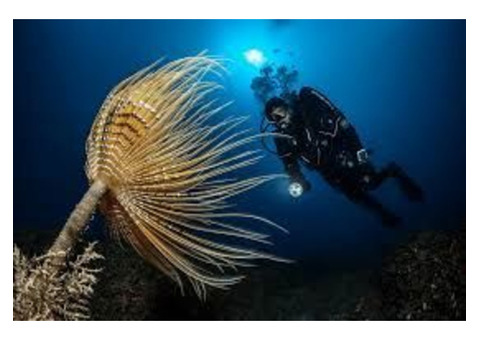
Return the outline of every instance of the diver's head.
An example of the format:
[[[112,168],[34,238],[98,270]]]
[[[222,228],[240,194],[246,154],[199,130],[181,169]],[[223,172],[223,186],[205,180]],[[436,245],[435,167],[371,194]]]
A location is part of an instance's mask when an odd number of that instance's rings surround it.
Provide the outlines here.
[[[286,101],[278,97],[274,97],[267,101],[265,108],[265,115],[269,122],[276,124],[279,128],[283,129],[289,126],[291,122],[292,110],[289,106]]]

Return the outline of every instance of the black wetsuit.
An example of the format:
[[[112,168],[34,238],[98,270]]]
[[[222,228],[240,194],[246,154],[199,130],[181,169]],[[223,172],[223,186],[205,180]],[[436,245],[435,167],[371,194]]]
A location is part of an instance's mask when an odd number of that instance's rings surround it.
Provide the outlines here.
[[[421,190],[395,163],[391,163],[382,170],[377,172],[368,157],[354,128],[340,111],[321,93],[309,87],[303,87],[293,105],[291,124],[276,131],[289,137],[276,137],[275,142],[278,153],[284,164],[286,171],[293,181],[297,181],[308,188],[308,183],[300,172],[299,160],[308,168],[318,171],[329,184],[346,195],[351,200],[362,205],[379,214],[386,225],[394,225],[399,222],[399,218],[392,214],[370,195],[368,191],[378,187],[386,177],[396,177],[404,190],[411,199],[421,199]]]

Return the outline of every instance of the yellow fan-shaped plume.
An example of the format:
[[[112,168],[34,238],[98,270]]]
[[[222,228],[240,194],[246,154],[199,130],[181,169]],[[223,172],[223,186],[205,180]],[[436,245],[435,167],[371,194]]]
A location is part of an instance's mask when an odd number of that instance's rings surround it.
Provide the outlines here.
[[[231,269],[249,265],[253,259],[279,259],[265,253],[232,245],[231,238],[267,243],[266,235],[236,226],[231,219],[242,218],[253,219],[281,228],[272,222],[257,216],[231,211],[227,199],[272,179],[275,174],[239,180],[225,178],[225,174],[253,164],[261,158],[258,150],[246,150],[241,147],[255,140],[246,130],[237,131],[237,127],[244,121],[243,117],[231,118],[211,124],[212,118],[225,106],[216,106],[214,101],[207,101],[207,96],[220,87],[217,83],[204,80],[204,76],[211,71],[215,72],[222,67],[215,59],[200,55],[171,62],[159,68],[155,64],[140,71],[118,84],[106,98],[93,124],[86,145],[86,172],[91,185],[88,192],[69,219],[64,229],[52,247],[52,251],[64,251],[71,246],[98,202],[100,210],[107,218],[113,234],[129,242],[140,255],[157,267],[182,287],[184,278],[188,278],[199,296],[204,297],[206,286],[225,288],[239,281],[243,276],[226,274]]]

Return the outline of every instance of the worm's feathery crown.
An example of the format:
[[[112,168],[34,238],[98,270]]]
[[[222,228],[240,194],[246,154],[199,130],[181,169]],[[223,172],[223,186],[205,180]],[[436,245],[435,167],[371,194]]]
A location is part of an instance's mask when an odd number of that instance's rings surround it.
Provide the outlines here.
[[[232,218],[249,218],[280,227],[272,222],[257,216],[230,211],[225,199],[244,192],[271,179],[276,175],[254,177],[241,180],[225,179],[223,175],[256,162],[260,159],[259,150],[243,151],[239,148],[255,139],[244,130],[239,132],[235,130],[246,118],[230,118],[215,124],[209,124],[211,118],[225,106],[216,106],[214,101],[205,102],[207,95],[220,87],[217,83],[203,80],[206,74],[221,69],[219,62],[202,54],[171,62],[159,68],[154,64],[136,73],[116,86],[106,98],[93,124],[86,145],[87,157],[86,172],[90,182],[101,180],[107,184],[108,190],[100,203],[100,210],[106,215],[113,234],[129,242],[138,253],[183,287],[183,272],[201,298],[206,295],[206,285],[224,289],[242,279],[241,275],[225,275],[225,269],[249,265],[252,259],[279,259],[271,255],[212,240],[219,235],[267,243],[267,235],[237,227],[229,222]]]

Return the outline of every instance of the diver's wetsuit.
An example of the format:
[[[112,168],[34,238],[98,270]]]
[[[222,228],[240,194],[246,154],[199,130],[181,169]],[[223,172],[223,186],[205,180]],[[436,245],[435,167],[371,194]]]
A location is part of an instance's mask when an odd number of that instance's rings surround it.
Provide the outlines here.
[[[391,163],[381,171],[376,171],[371,161],[366,158],[366,153],[354,128],[345,117],[327,98],[317,91],[308,87],[302,88],[296,101],[293,105],[293,111],[290,124],[277,131],[289,137],[276,137],[275,142],[278,153],[283,161],[286,171],[293,181],[297,181],[308,189],[308,182],[304,179],[297,160],[302,160],[307,167],[320,172],[325,180],[332,186],[343,193],[351,200],[379,214],[385,225],[395,225],[401,220],[386,209],[367,192],[377,187],[388,177],[394,177],[398,179],[401,187],[411,200],[419,200],[423,197],[421,190],[395,163]]]

